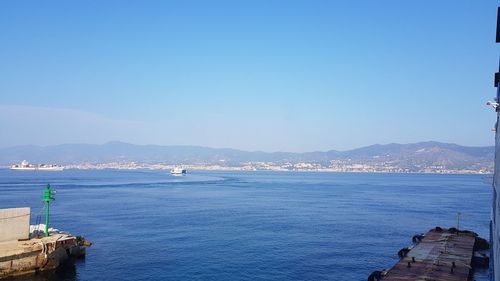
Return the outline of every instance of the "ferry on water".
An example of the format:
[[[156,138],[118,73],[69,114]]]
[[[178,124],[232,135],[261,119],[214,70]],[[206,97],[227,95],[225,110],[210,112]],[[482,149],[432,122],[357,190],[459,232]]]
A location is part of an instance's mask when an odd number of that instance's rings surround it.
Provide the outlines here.
[[[33,165],[28,162],[24,159],[20,164],[16,164],[11,166],[10,170],[27,170],[34,171],[32,170],[47,171],[61,171],[65,168],[63,166],[55,165],[41,164],[37,165]]]
[[[170,173],[173,175],[185,175],[187,172],[187,170],[182,168],[176,167],[172,169],[171,168]]]

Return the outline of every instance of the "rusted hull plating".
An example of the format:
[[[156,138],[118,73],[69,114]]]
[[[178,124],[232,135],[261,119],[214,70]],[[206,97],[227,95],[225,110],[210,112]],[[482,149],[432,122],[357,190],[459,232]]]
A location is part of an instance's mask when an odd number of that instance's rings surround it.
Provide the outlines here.
[[[476,234],[469,232],[460,232],[437,229],[430,230],[421,241],[407,253],[406,257],[402,258],[394,267],[389,270],[383,280],[386,281],[400,281],[404,280],[421,281],[465,281],[470,280],[471,274],[471,262],[474,251],[474,246],[476,239]]]

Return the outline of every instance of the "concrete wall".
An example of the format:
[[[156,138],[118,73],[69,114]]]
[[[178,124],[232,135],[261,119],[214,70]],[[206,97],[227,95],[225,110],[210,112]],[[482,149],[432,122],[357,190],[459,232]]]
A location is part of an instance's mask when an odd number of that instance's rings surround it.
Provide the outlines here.
[[[4,209],[0,209],[0,242],[12,240],[23,239],[29,238],[30,214],[30,207],[24,208],[18,208]]]

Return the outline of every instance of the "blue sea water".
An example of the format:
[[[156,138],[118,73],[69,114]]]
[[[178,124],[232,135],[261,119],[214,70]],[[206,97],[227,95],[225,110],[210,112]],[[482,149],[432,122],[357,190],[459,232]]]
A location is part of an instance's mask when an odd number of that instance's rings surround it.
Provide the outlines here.
[[[0,208],[27,206],[32,207],[32,224],[41,212],[41,190],[48,182],[57,190],[56,199],[51,208],[51,223],[53,227],[86,237],[95,244],[88,249],[86,259],[55,273],[24,277],[19,280],[365,280],[372,271],[389,268],[398,261],[397,250],[410,244],[412,236],[438,226],[456,226],[457,211],[461,213],[460,228],[473,230],[487,239],[491,199],[491,177],[478,175],[385,174],[343,173],[228,172],[202,172],[194,171],[183,177],[174,177],[163,171],[67,170],[60,172],[39,172],[0,170]],[[475,280],[487,280],[487,272],[478,272]]]

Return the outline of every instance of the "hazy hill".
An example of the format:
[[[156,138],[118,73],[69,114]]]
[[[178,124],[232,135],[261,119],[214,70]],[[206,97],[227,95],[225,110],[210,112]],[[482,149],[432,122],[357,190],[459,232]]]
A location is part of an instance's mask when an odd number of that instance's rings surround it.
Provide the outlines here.
[[[422,142],[410,144],[398,144],[374,145],[346,151],[335,151],[298,153],[280,152],[271,153],[255,151],[251,152],[233,149],[219,149],[196,146],[171,146],[149,145],[137,145],[120,142],[110,142],[102,145],[82,144],[68,144],[49,146],[18,146],[0,149],[0,165],[9,165],[27,160],[33,163],[47,163],[68,164],[91,163],[127,162],[178,164],[213,164],[236,165],[247,162],[297,163],[302,162],[326,164],[332,161],[345,161],[355,163],[379,164],[384,163],[400,167],[418,167],[441,166],[448,168],[477,168],[492,167],[494,147],[467,147],[453,144],[434,142]]]
[[[469,147],[446,143],[432,142],[421,142],[410,144],[397,144],[375,145],[347,151],[340,154],[345,158],[349,158],[359,162],[374,163],[387,162],[402,168],[439,166],[447,168],[458,169],[475,169],[486,168],[491,169],[493,166],[494,150],[494,146],[484,147]]]

